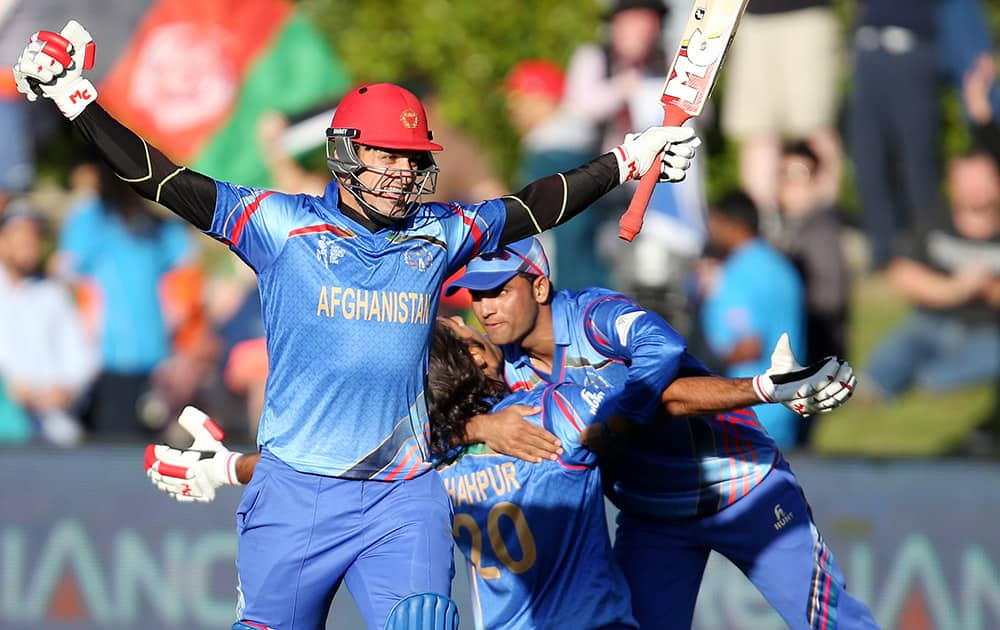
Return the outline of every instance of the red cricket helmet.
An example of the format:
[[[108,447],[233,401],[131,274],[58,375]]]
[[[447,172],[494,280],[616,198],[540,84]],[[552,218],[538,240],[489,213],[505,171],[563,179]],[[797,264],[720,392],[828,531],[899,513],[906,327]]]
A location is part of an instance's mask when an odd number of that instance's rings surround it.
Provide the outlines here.
[[[356,130],[346,134],[355,142],[378,148],[411,150],[442,151],[443,147],[431,141],[433,135],[428,128],[425,110],[417,97],[403,87],[387,82],[360,86],[344,96],[338,105],[332,119],[330,131],[338,135],[341,130]]]
[[[424,108],[415,95],[400,86],[387,83],[380,83],[361,86],[346,94],[338,105],[327,133],[327,163],[333,174],[369,214],[374,213],[391,220],[406,218],[417,211],[423,195],[435,193],[438,170],[431,152],[444,150],[441,146],[432,142]],[[369,165],[360,160],[355,145],[363,145],[391,151],[416,151],[419,155],[409,168],[392,168]],[[381,210],[364,199],[365,194],[398,198],[392,210]],[[358,176],[366,170],[381,175],[375,184],[365,184]],[[400,179],[409,180],[401,194]]]

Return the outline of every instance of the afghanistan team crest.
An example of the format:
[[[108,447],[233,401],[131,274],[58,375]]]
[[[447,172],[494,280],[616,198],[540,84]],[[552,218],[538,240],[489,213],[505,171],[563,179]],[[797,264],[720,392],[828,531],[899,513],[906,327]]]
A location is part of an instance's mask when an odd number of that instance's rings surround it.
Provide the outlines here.
[[[418,115],[413,109],[404,109],[400,116],[400,120],[404,127],[408,129],[415,129],[418,125],[420,120]]]
[[[404,254],[404,259],[407,265],[420,272],[424,272],[429,269],[433,260],[432,254],[429,248],[423,244],[416,244],[407,249]]]

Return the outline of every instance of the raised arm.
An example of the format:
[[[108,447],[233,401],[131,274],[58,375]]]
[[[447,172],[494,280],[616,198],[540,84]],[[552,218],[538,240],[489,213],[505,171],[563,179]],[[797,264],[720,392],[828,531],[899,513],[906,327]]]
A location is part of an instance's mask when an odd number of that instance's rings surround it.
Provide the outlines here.
[[[95,103],[82,112],[73,122],[86,139],[94,145],[118,176],[145,198],[161,204],[200,230],[207,230],[211,227],[217,192],[215,181],[208,177],[175,164],[157,149],[113,118],[105,110]]]
[[[13,69],[17,87],[31,102],[43,97],[53,100],[65,117],[72,121],[86,139],[93,144],[116,173],[143,197],[162,204],[199,229],[206,230],[210,228],[216,200],[216,186],[212,179],[175,164],[158,150],[114,119],[96,103],[97,89],[82,74],[92,66],[95,46],[88,32],[78,22],[70,21],[61,33],[39,31],[33,35]]]
[[[653,167],[657,156],[663,152],[660,168],[662,182],[677,182],[683,180],[700,141],[694,134],[693,129],[682,127],[652,127],[639,134],[628,134],[624,142],[613,150],[573,170],[544,177],[529,184],[515,194],[503,198],[507,211],[507,220],[501,238],[502,244],[514,242],[564,223],[587,208],[612,189],[632,179],[639,179]]]

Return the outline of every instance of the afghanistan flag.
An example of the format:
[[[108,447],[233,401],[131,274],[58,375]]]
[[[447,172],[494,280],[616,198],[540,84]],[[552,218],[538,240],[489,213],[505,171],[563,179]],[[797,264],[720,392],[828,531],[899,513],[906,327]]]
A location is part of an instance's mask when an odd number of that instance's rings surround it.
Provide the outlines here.
[[[298,8],[286,0],[159,0],[122,3],[111,0],[21,0],[2,18],[3,52],[15,41],[17,50],[7,56],[14,60],[34,30],[60,30],[69,19],[77,19],[92,33],[98,48],[93,79],[100,93],[99,102],[115,117],[166,153],[171,158],[215,178],[255,186],[269,185],[261,150],[257,149],[255,127],[258,116],[269,108],[292,115],[333,100],[349,88],[348,77],[331,49]]]

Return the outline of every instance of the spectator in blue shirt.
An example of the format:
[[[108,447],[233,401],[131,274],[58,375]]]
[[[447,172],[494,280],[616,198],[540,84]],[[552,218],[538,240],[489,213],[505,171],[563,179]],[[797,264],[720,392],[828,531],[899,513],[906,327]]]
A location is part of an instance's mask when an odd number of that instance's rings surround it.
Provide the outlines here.
[[[68,278],[91,280],[98,288],[100,308],[101,372],[93,390],[89,421],[97,435],[112,436],[142,435],[144,431],[136,413],[137,401],[148,388],[152,371],[170,353],[170,333],[163,316],[158,286],[164,275],[184,262],[192,253],[192,243],[186,228],[179,222],[160,219],[146,209],[145,202],[108,168],[102,165],[98,197],[83,199],[72,209],[62,227],[58,245],[61,272]]]
[[[751,199],[743,193],[734,193],[711,207],[709,214],[709,245],[722,260],[708,286],[701,312],[703,330],[709,347],[724,367],[725,376],[746,377],[763,372],[769,365],[768,349],[773,348],[783,332],[787,332],[793,349],[797,354],[806,355],[804,293],[800,278],[792,263],[758,236],[758,213]],[[781,405],[762,405],[753,408],[761,423],[782,449],[795,446],[799,417]]]

